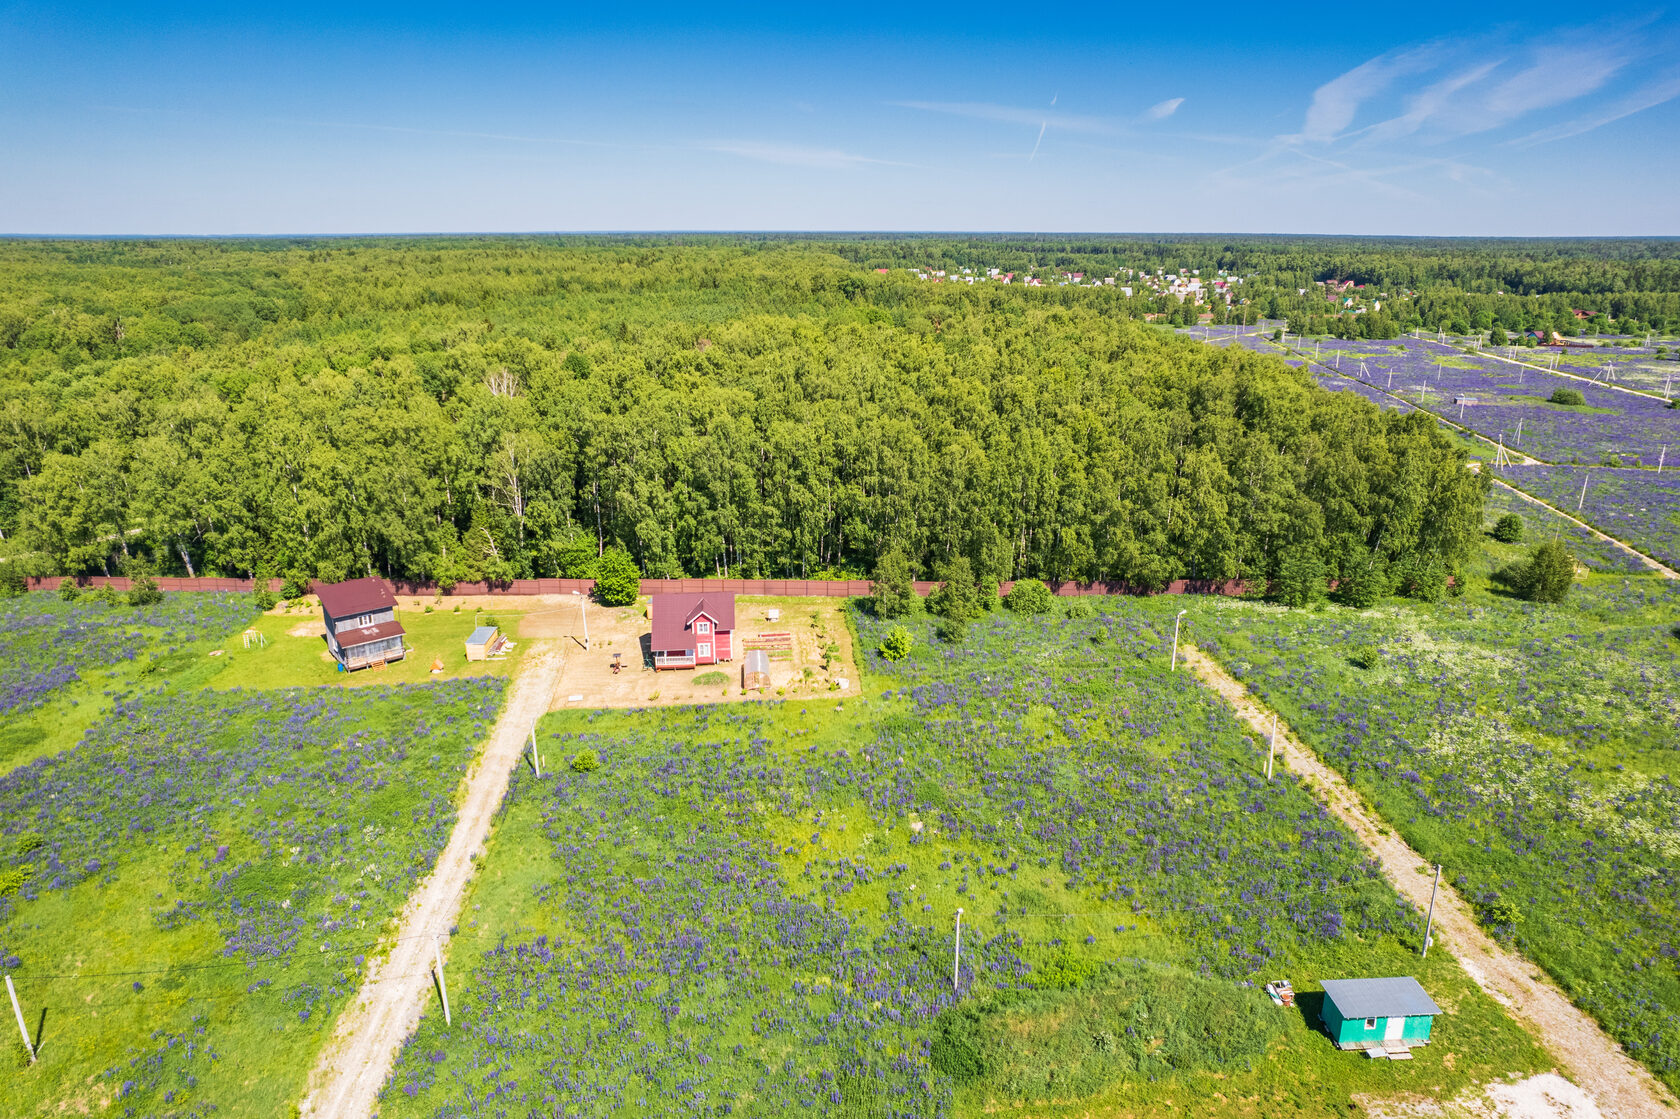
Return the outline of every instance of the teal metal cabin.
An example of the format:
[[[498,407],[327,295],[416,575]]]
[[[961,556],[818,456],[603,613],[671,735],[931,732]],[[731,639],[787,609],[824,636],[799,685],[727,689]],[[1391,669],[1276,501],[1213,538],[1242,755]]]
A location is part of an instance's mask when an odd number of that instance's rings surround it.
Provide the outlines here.
[[[1321,1020],[1331,1037],[1341,1049],[1406,1049],[1429,1042],[1433,1017],[1442,1012],[1412,976],[1368,979],[1325,980]]]

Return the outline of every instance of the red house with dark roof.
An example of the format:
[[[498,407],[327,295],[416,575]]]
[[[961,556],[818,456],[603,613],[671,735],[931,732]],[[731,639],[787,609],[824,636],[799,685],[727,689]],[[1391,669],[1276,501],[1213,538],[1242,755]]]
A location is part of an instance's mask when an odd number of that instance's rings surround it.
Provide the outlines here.
[[[345,671],[403,659],[405,652],[403,641],[405,630],[394,618],[395,598],[388,586],[380,579],[365,578],[332,584],[315,584],[313,588],[321,603],[329,650]]]
[[[656,594],[650,597],[649,616],[652,628],[651,650],[655,669],[692,667],[732,660],[735,617],[734,594],[708,592]]]

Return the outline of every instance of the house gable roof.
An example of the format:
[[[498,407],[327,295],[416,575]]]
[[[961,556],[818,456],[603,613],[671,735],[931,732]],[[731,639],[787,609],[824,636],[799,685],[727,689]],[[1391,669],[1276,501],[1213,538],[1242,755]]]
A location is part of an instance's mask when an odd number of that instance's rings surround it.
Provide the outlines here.
[[[328,615],[337,618],[395,608],[396,598],[382,579],[363,578],[333,584],[315,583],[312,588]]]
[[[1324,995],[1336,1008],[1344,1019],[1357,1019],[1441,1014],[1440,1010],[1414,977],[1323,980]]]
[[[689,650],[694,648],[695,640],[692,624],[702,614],[712,619],[718,632],[732,631],[735,625],[735,602],[733,594],[707,592],[658,594],[651,596],[649,609],[652,626],[651,648],[655,651]]]

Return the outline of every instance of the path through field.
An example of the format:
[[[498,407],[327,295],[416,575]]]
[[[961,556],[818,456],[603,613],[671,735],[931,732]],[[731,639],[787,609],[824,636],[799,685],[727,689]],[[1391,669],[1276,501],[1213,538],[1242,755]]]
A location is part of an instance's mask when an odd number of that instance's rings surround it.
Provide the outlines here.
[[[1489,939],[1459,895],[1444,880],[1435,907],[1435,948],[1451,951],[1474,981],[1522,1022],[1611,1119],[1632,1119],[1669,1114],[1680,1104],[1643,1066],[1634,1061],[1529,960]],[[1367,806],[1341,775],[1328,766],[1279,719],[1276,725],[1281,758],[1354,833],[1378,861],[1399,892],[1422,909],[1428,908],[1432,882],[1431,867]],[[1244,686],[1198,648],[1181,644],[1181,654],[1187,666],[1231,704],[1240,718],[1264,739],[1272,729],[1273,713],[1254,700]]]
[[[365,1119],[376,1113],[378,1094],[392,1070],[401,1045],[417,1026],[433,990],[434,933],[442,937],[447,969],[447,934],[457,919],[476,854],[481,852],[515,764],[520,764],[532,724],[549,710],[563,660],[554,643],[541,642],[529,650],[511,684],[505,705],[481,757],[468,775],[457,822],[432,874],[418,884],[402,912],[396,941],[389,956],[371,966],[355,1001],[341,1015],[334,1037],[316,1063],[300,1111],[303,1116],[324,1119]]]

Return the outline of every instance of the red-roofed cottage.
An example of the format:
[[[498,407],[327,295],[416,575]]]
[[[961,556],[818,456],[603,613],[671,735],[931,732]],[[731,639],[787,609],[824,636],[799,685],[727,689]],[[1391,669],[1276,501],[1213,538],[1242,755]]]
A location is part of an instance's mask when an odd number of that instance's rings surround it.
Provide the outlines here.
[[[650,597],[649,616],[652,628],[651,650],[656,669],[693,667],[733,660],[734,595],[712,592],[655,594]]]
[[[329,650],[345,671],[402,659],[405,654],[403,642],[404,628],[394,619],[395,597],[384,582],[372,577],[332,584],[316,584],[313,588],[321,603]]]

